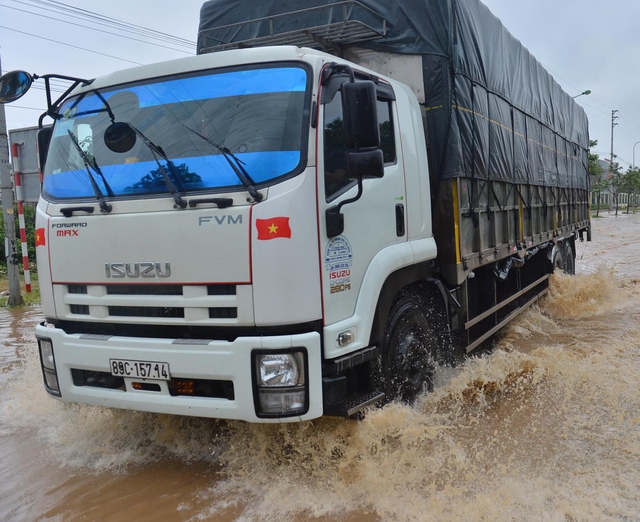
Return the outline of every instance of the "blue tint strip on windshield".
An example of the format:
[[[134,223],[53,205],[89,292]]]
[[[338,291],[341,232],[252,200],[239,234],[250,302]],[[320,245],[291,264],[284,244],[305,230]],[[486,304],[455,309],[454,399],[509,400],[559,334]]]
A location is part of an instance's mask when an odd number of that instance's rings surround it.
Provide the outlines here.
[[[108,99],[116,93],[126,91],[134,92],[138,96],[141,107],[145,107],[214,98],[281,92],[305,91],[307,79],[305,70],[297,67],[282,68],[252,69],[170,80],[135,86],[103,93],[104,98]],[[75,111],[65,116],[65,111],[74,107],[73,101],[65,103],[61,109],[61,113],[66,117],[72,117],[77,113],[82,113],[104,109],[104,104],[96,95],[89,93],[75,107]]]
[[[177,158],[172,161],[176,168],[186,181],[184,191],[243,186],[222,154],[187,158]],[[115,195],[124,195],[168,192],[155,162],[136,162],[100,167]],[[293,170],[300,163],[300,151],[274,151],[237,154],[255,184],[261,184]],[[74,198],[95,197],[86,170],[72,170],[48,175],[44,179],[44,192],[57,198]],[[99,176],[94,176],[103,193],[107,192]],[[163,166],[169,172],[164,161]]]

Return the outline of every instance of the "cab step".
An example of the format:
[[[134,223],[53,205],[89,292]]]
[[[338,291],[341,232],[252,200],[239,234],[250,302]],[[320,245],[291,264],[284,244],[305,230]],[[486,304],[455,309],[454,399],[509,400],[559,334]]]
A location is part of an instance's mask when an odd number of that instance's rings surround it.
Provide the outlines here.
[[[385,397],[385,394],[380,392],[372,392],[368,393],[355,395],[347,399],[345,402],[346,417],[350,417],[372,405],[382,401]]]

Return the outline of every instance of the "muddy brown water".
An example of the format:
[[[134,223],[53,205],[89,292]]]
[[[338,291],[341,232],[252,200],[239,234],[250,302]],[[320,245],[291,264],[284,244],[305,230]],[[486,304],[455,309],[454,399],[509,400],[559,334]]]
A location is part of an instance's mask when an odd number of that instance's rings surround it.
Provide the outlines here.
[[[413,407],[391,405],[371,413],[361,423],[328,418],[300,424],[255,425],[60,404],[44,393],[32,327],[41,319],[39,308],[19,311],[0,309],[0,521],[145,521],[318,520],[322,521],[427,520],[544,520],[555,521],[640,520],[640,214],[594,219],[594,242],[578,244],[577,277],[554,276],[551,296],[525,313],[503,333],[493,351],[469,359],[436,390]]]

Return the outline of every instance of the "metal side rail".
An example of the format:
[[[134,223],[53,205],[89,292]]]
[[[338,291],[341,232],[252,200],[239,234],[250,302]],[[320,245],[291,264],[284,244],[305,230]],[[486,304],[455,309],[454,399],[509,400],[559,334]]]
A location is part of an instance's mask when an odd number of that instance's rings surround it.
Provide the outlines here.
[[[271,45],[293,45],[322,49],[338,45],[344,45],[384,37],[387,31],[387,21],[373,10],[355,0],[346,1],[252,20],[216,27],[202,31],[200,37],[203,47],[199,50],[199,54],[230,49]],[[317,23],[322,20],[330,20],[330,23]],[[293,27],[297,29],[288,30]]]
[[[524,311],[550,290],[547,286],[521,306],[509,314],[505,318],[466,347],[467,354],[470,352]],[[464,324],[465,331],[477,324],[510,303],[550,278],[550,274],[547,274],[510,297]]]

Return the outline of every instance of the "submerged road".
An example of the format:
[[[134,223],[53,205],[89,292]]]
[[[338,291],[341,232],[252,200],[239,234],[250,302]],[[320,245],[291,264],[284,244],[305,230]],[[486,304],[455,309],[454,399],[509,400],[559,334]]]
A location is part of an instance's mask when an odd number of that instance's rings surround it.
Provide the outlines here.
[[[323,521],[424,520],[506,521],[517,520],[583,521],[640,520],[640,238],[639,214],[593,219],[593,242],[577,244],[577,277],[554,276],[551,294],[524,314],[501,335],[493,352],[470,358],[440,387],[412,408],[393,404],[369,414],[362,423],[329,418],[301,424],[255,425],[59,404],[44,393],[33,327],[41,319],[39,309],[15,310],[0,309],[0,521],[84,521],[319,520]]]

